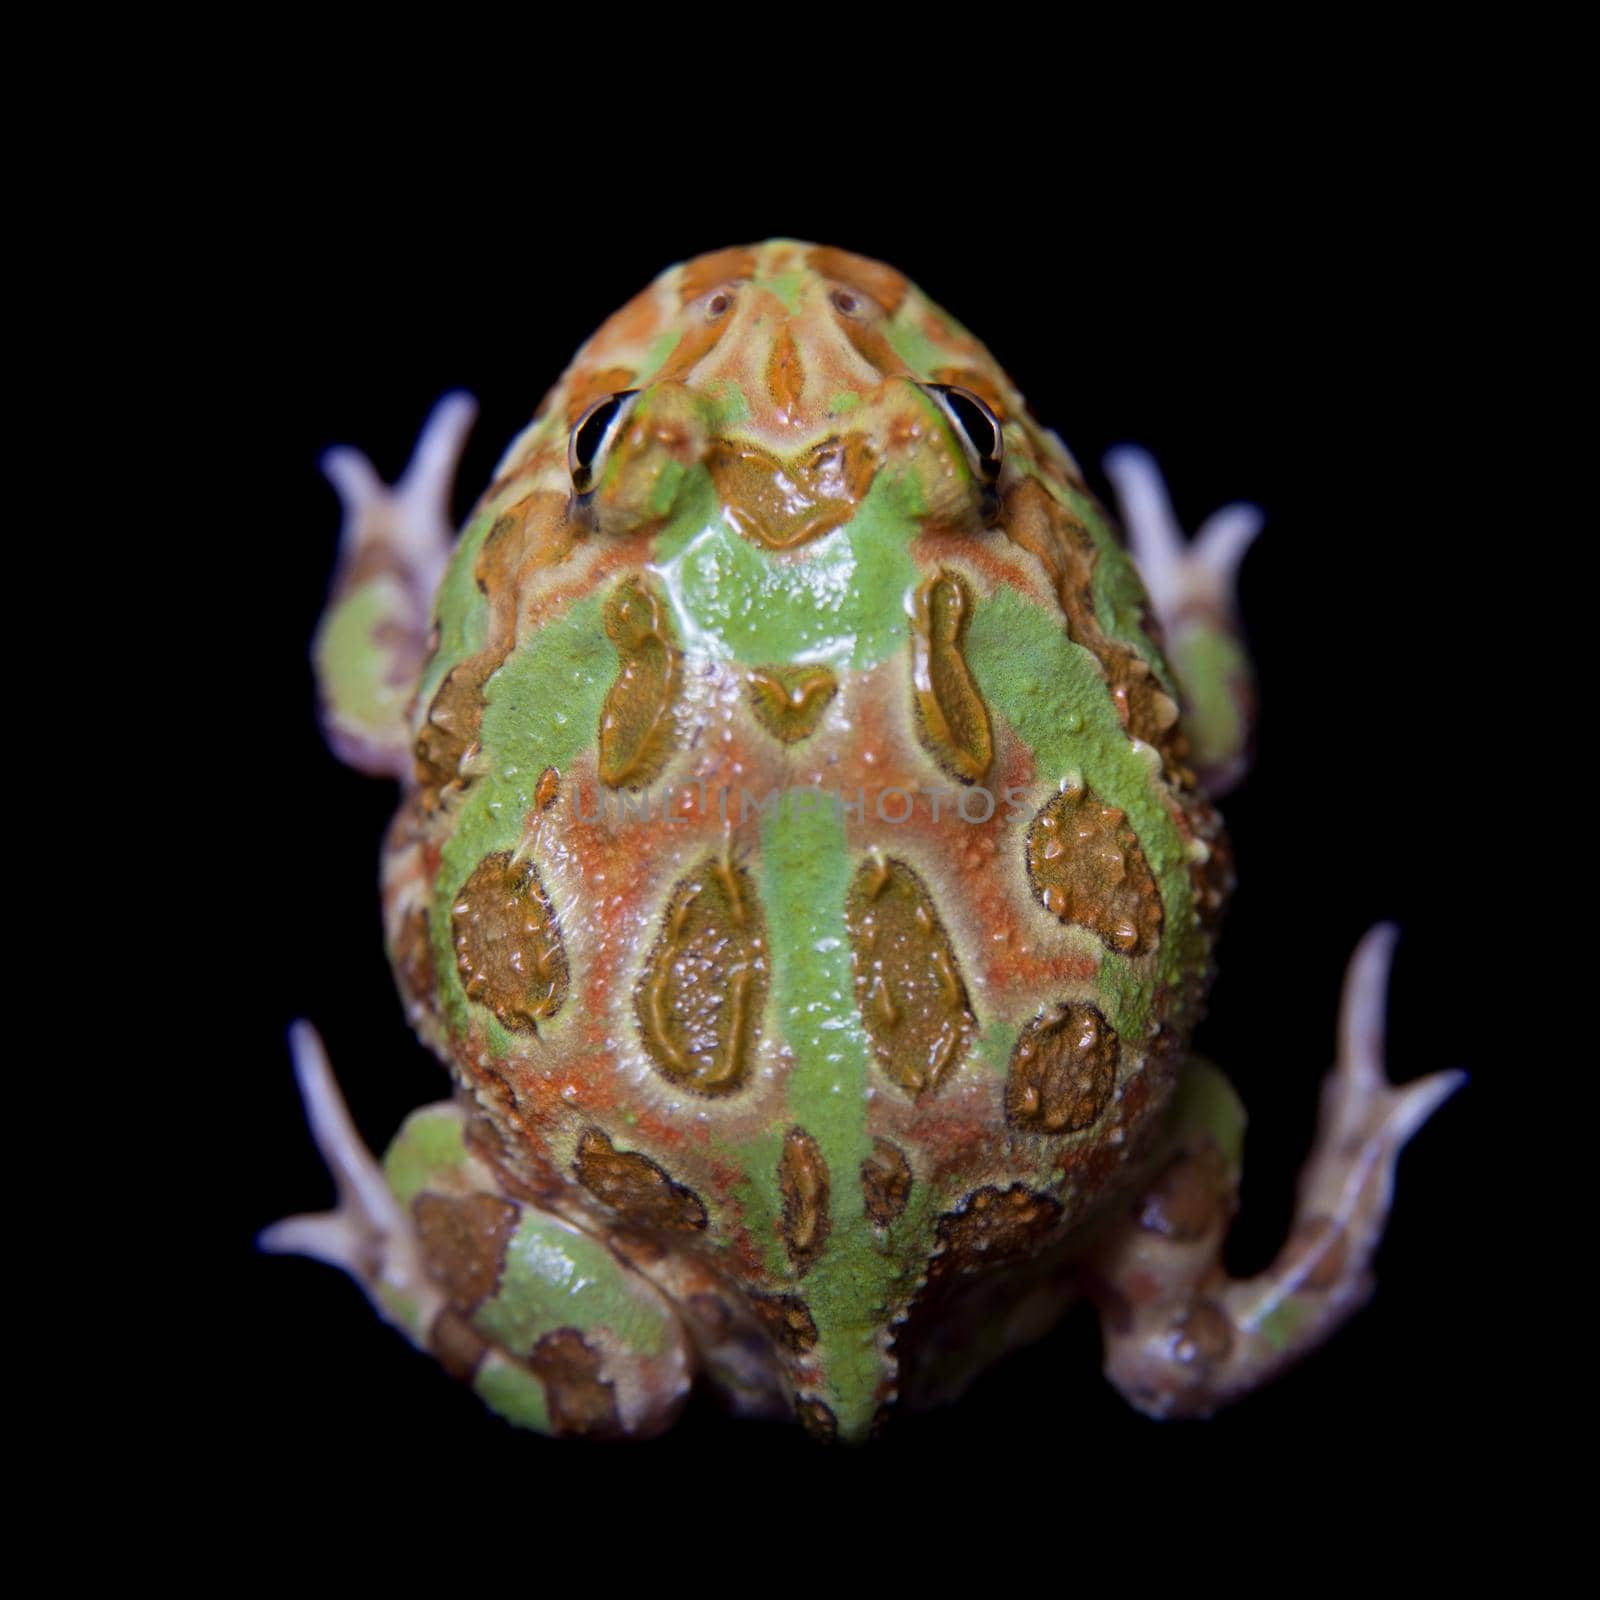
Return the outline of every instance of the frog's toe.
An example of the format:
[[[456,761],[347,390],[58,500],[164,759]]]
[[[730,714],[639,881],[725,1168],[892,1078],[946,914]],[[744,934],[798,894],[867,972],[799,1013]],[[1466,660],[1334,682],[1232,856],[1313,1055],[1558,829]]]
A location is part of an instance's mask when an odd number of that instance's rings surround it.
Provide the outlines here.
[[[1256,506],[1241,503],[1225,507],[1209,517],[1191,541],[1181,533],[1160,470],[1148,452],[1130,446],[1108,453],[1103,466],[1113,485],[1133,555],[1165,638],[1169,660],[1185,694],[1184,723],[1195,765],[1210,794],[1218,797],[1236,784],[1247,767],[1255,698],[1253,672],[1238,633],[1236,600],[1238,569],[1262,527],[1263,515]]]
[[[1202,1063],[1190,1063],[1179,1105],[1174,1154],[1123,1222],[1109,1231],[1093,1258],[1093,1287],[1104,1313],[1108,1376],[1136,1407],[1154,1416],[1203,1416],[1258,1386],[1326,1339],[1370,1297],[1373,1261],[1389,1213],[1398,1153],[1423,1122],[1465,1079],[1463,1072],[1444,1072],[1401,1086],[1390,1085],[1383,1066],[1383,1018],[1387,978],[1397,930],[1382,924],[1364,938],[1349,966],[1341,1010],[1338,1060],[1326,1083],[1313,1148],[1301,1178],[1290,1238],[1266,1271],[1247,1279],[1229,1279],[1220,1262],[1223,1244],[1236,1201],[1242,1113],[1220,1079],[1208,1084]]]
[[[295,1074],[313,1139],[334,1180],[339,1203],[333,1211],[289,1217],[261,1231],[257,1244],[270,1253],[306,1255],[346,1271],[369,1287],[377,1281],[387,1256],[409,1239],[404,1218],[378,1164],[357,1132],[335,1079],[322,1040],[311,1023],[301,1020],[291,1025],[290,1044]]]
[[[344,511],[340,550],[331,598],[320,624],[314,649],[325,733],[338,756],[360,770],[406,779],[411,770],[407,707],[426,656],[432,599],[443,575],[453,541],[450,499],[454,474],[477,408],[470,396],[456,392],[440,401],[427,421],[409,466],[394,487],[386,486],[364,454],[349,448],[330,449],[322,458],[323,471],[338,494]]]
[[[1295,1214],[1296,1236],[1313,1241],[1302,1250],[1299,1268],[1284,1279],[1284,1291],[1292,1293],[1296,1283],[1320,1276],[1329,1297],[1359,1303],[1371,1289],[1366,1267],[1378,1243],[1392,1200],[1395,1168],[1400,1150],[1436,1109],[1466,1081],[1464,1071],[1445,1071],[1399,1086],[1390,1084],[1384,1065],[1385,1000],[1398,928],[1381,923],[1364,935],[1347,969],[1339,1022],[1338,1061],[1325,1082],[1313,1148],[1302,1175]]]

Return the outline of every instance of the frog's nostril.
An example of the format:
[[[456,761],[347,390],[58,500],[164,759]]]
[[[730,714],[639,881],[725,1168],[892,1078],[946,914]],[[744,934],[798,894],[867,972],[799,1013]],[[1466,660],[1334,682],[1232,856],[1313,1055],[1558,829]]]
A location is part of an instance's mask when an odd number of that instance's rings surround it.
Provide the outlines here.
[[[592,404],[579,418],[572,431],[569,441],[569,470],[575,492],[582,496],[591,490],[610,444],[639,390],[625,390],[610,395]]]

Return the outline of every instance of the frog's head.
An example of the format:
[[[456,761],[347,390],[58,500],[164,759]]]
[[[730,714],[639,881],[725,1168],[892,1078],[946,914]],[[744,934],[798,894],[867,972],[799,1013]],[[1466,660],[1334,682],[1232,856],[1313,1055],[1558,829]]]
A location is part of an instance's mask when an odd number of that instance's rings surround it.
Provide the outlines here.
[[[546,406],[567,414],[570,482],[586,520],[603,532],[627,534],[660,524],[697,468],[709,473],[720,501],[742,533],[770,550],[799,547],[847,521],[881,473],[901,481],[923,518],[951,526],[991,517],[1009,438],[1022,414],[1021,400],[989,352],[892,268],[833,248],[775,241],[710,254],[671,269],[604,325],[579,355]]]

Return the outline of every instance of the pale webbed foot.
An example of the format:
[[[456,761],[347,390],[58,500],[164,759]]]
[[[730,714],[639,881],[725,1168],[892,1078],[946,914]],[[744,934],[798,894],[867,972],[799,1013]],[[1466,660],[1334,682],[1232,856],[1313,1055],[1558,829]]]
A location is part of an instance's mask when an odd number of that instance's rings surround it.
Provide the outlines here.
[[[341,446],[323,456],[322,469],[340,496],[344,514],[338,563],[331,596],[317,632],[314,652],[326,737],[340,758],[363,771],[405,779],[411,770],[407,707],[426,656],[432,601],[447,564],[453,538],[450,498],[455,471],[477,408],[471,397],[457,392],[442,399],[429,417],[406,471],[393,487],[384,484],[364,454]]]
[[[1190,741],[1193,762],[1207,792],[1215,798],[1230,790],[1246,772],[1254,711],[1254,682],[1251,666],[1239,636],[1235,598],[1239,566],[1263,524],[1262,512],[1250,504],[1233,504],[1211,515],[1190,542],[1180,531],[1160,470],[1148,452],[1127,446],[1110,453],[1102,464],[1115,489],[1120,516],[1129,536],[1130,547],[1166,639],[1169,659],[1185,695],[1184,726]]]
[[[296,1070],[314,1137],[334,1176],[340,1204],[330,1213],[289,1218],[264,1230],[258,1243],[267,1251],[304,1254],[343,1268],[360,1283],[382,1314],[510,1423],[545,1433],[599,1437],[652,1435],[671,1425],[686,1398],[692,1377],[688,1343],[675,1309],[654,1285],[622,1261],[603,1241],[535,1205],[495,1164],[496,1137],[452,1101],[422,1108],[409,1117],[378,1166],[355,1131],[314,1028],[300,1021],[291,1033]]]
[[[1383,1068],[1383,1012],[1395,930],[1385,924],[1369,931],[1349,964],[1341,1010],[1338,1060],[1326,1083],[1313,1148],[1301,1179],[1290,1239],[1267,1270],[1249,1279],[1231,1280],[1221,1265],[1222,1245],[1235,1208],[1244,1123],[1242,1108],[1221,1075],[1204,1063],[1190,1062],[1180,1089],[1175,1154],[1135,1204],[1132,1217],[1111,1229],[1092,1254],[1093,1289],[1104,1310],[1107,1374],[1131,1403],[1152,1416],[1203,1416],[1256,1387],[1323,1341],[1371,1295],[1371,1268],[1392,1200],[1395,1163],[1405,1142],[1466,1077],[1459,1071],[1443,1072],[1399,1087],[1388,1084]]]

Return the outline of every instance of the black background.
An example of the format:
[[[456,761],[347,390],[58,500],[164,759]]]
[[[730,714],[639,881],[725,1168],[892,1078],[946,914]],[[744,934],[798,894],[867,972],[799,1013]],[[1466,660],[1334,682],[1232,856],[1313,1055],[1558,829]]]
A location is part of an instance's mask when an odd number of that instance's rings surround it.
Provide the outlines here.
[[[403,172],[376,142],[264,171],[230,318],[249,350],[243,386],[259,541],[248,567],[247,699],[263,739],[242,758],[259,903],[223,958],[248,975],[249,1008],[229,1015],[231,1124],[217,1261],[233,1311],[224,1463],[267,1497],[335,1509],[359,1493],[398,1519],[436,1507],[453,1482],[506,1480],[579,1532],[619,1498],[718,1505],[743,1492],[774,1508],[904,1494],[927,1511],[951,1493],[1001,1514],[1010,1491],[1110,1495],[1126,1484],[1203,1500],[1285,1461],[1276,1495],[1310,1505],[1321,1488],[1357,1481],[1367,1503],[1455,1485],[1490,1391],[1480,1238],[1494,1185],[1483,1151],[1495,1076],[1481,869],[1484,779],[1468,757],[1489,709],[1468,627],[1485,585],[1464,489],[1478,450],[1469,404],[1477,354],[1460,339],[1461,278],[1472,244],[1464,174],[1426,159],[1422,146],[1356,148],[1335,140],[1252,160],[1230,150],[1108,173],[1095,161],[954,175],[923,199],[885,174],[860,182],[689,181],[665,160],[581,173],[553,213],[534,178],[467,195],[452,171]],[[455,504],[462,514],[579,342],[663,266],[688,254],[780,233],[830,242],[893,262],[983,339],[1106,494],[1099,458],[1129,440],[1155,452],[1187,528],[1234,498],[1261,504],[1267,528],[1243,568],[1243,611],[1263,694],[1259,756],[1248,785],[1226,803],[1241,877],[1199,1046],[1227,1069],[1251,1112],[1243,1202],[1228,1256],[1236,1271],[1259,1269],[1282,1239],[1332,1042],[1341,970],[1362,931],[1384,917],[1402,924],[1390,1012],[1390,1070],[1398,1079],[1465,1065],[1474,1078],[1407,1149],[1373,1305],[1300,1369],[1207,1424],[1156,1425],[1133,1414],[1099,1376],[1098,1331],[1086,1312],[988,1376],[953,1411],[906,1420],[863,1452],[820,1451],[792,1428],[733,1423],[700,1398],[668,1437],[643,1446],[591,1448],[514,1433],[378,1323],[353,1285],[321,1265],[254,1254],[256,1228],[331,1199],[293,1092],[283,1029],[297,1015],[317,1023],[364,1136],[380,1150],[409,1108],[444,1094],[446,1076],[405,1030],[382,953],[375,878],[379,840],[396,791],[338,767],[316,735],[307,651],[333,558],[339,509],[316,464],[327,444],[356,443],[392,478],[434,399],[461,386],[482,403]]]

